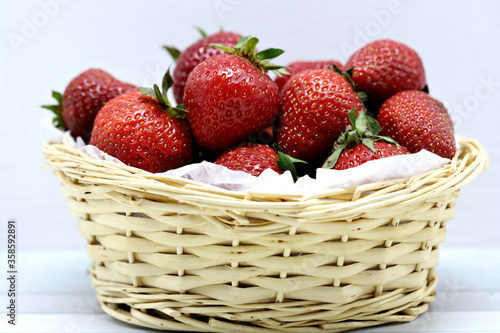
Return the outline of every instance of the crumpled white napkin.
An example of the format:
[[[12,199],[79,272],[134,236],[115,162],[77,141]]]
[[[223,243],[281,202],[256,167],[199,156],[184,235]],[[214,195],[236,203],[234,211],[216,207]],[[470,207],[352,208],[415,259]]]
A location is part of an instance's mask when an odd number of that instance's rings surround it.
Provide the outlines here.
[[[385,158],[368,162],[360,166],[346,170],[318,169],[315,179],[305,176],[294,182],[291,173],[287,171],[281,175],[270,169],[265,170],[260,176],[256,177],[241,171],[230,170],[222,166],[205,161],[184,166],[180,168],[167,171],[163,174],[174,177],[188,179],[234,191],[243,192],[251,191],[277,193],[293,193],[306,194],[336,188],[360,185],[375,182],[410,177],[422,173],[430,171],[450,162],[450,160],[425,150],[418,153]],[[62,142],[62,137],[67,137],[70,143],[74,148],[79,149],[97,159],[122,163],[122,162],[91,145],[86,145],[81,138],[73,139],[68,131],[64,132],[54,127],[50,119],[42,119],[40,126],[43,140],[50,142]]]

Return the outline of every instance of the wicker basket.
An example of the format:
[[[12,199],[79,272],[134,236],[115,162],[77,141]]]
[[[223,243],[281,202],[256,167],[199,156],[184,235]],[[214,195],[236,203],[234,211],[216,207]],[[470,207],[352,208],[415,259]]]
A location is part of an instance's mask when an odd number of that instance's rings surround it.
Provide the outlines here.
[[[103,310],[117,319],[140,326],[174,331],[223,332],[336,332],[393,322],[411,321],[427,310],[434,297],[437,281],[438,245],[445,240],[446,222],[452,218],[460,189],[487,168],[488,158],[480,144],[473,140],[460,138],[461,148],[451,162],[433,171],[410,178],[330,190],[312,195],[232,192],[195,182],[145,172],[135,168],[94,159],[64,143],[46,143],[43,148],[47,164],[60,180],[72,215],[78,218],[80,232],[88,240],[88,254],[93,263],[89,274]]]

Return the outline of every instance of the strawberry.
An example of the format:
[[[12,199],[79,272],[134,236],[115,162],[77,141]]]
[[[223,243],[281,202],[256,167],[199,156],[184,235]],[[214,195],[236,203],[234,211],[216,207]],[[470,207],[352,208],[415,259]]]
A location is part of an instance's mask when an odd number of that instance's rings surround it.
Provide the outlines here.
[[[355,115],[355,110],[350,110],[349,115],[351,123],[346,130],[335,143],[332,153],[323,165],[323,168],[333,168],[337,170],[343,170],[361,165],[369,161],[387,157],[406,154],[410,154],[410,151],[405,147],[401,146],[391,138],[378,135],[381,129],[376,120],[365,115],[364,111],[359,112],[358,116]]]
[[[139,91],[139,88],[131,84],[123,82],[115,78],[111,74],[99,69],[90,69],[83,72],[71,80],[67,86],[62,97],[60,93],[53,92],[53,96],[58,101],[58,105],[45,105],[43,107],[53,111],[56,115],[54,122],[56,126],[62,129],[68,129],[74,138],[81,137],[85,142],[89,141],[94,120],[98,112],[104,105],[108,101],[115,97],[127,92],[134,91]]]
[[[187,118],[199,146],[212,151],[223,151],[238,144],[248,137],[256,134],[262,128],[268,126],[277,114],[279,107],[279,94],[277,86],[266,73],[267,69],[279,72],[286,72],[282,67],[271,64],[269,60],[281,54],[283,50],[273,49],[268,49],[255,53],[255,47],[258,42],[257,38],[248,36],[241,39],[233,49],[222,46],[217,46],[228,53],[211,57],[196,66],[189,76],[185,86],[184,105],[187,111]]]
[[[456,152],[456,148],[454,134],[454,126],[450,116],[443,104],[426,93],[421,91],[414,90],[401,92],[396,94],[384,102],[379,110],[378,120],[382,128],[382,133],[393,138],[406,147],[413,153],[425,149],[438,155],[445,158],[452,158]]]
[[[228,149],[218,157],[214,163],[220,165],[224,166],[232,170],[243,171],[249,174],[256,176],[260,175],[265,169],[271,169],[280,174],[284,172],[278,167],[278,153],[269,146],[262,144],[245,143],[237,147]]]
[[[346,68],[353,68],[352,80],[354,81],[359,91],[363,91],[369,95],[374,101],[382,102],[399,91],[410,90],[422,90],[426,85],[426,80],[424,68],[420,57],[415,51],[406,45],[392,40],[378,40],[364,46],[353,54],[347,61]]]
[[[142,92],[130,92],[116,97],[108,102],[99,112],[95,120],[90,143],[103,151],[129,165],[154,173],[162,172],[191,163],[193,156],[193,147],[192,136],[187,123],[184,118],[184,110],[172,107],[166,97],[166,92],[172,84],[172,80],[168,71],[163,83],[163,93],[156,85],[154,90],[140,88]]]
[[[407,148],[399,145],[382,141],[377,141],[373,143],[374,151],[362,143],[356,145],[343,151],[338,160],[334,168],[337,170],[342,170],[358,166],[370,161],[382,158],[399,155],[410,154]]]
[[[342,133],[349,123],[348,112],[353,109],[362,110],[363,104],[346,77],[339,73],[329,69],[304,70],[291,78],[284,87],[282,94],[282,108],[280,118],[280,125],[276,137],[277,143],[285,153],[297,158],[310,162],[325,155],[331,148],[333,144]]]
[[[288,75],[277,76],[275,79],[276,84],[278,85],[278,90],[282,91],[284,86],[289,79],[294,75],[304,70],[311,69],[326,69],[333,64],[340,68],[343,68],[343,65],[339,62],[335,60],[320,60],[316,61],[296,61],[288,64],[287,68],[290,74]]]
[[[216,48],[206,48],[213,44],[223,45],[229,47],[234,47],[236,44],[242,37],[241,35],[236,33],[223,31],[207,36],[204,32],[200,30],[203,38],[187,47],[183,52],[180,52],[174,48],[170,47],[165,47],[172,56],[176,62],[176,66],[173,73],[174,84],[172,88],[176,102],[179,104],[183,103],[183,98],[186,81],[190,73],[194,68],[197,65],[206,59],[215,55],[224,54],[223,50]]]
[[[276,145],[272,147],[264,144],[245,142],[236,147],[230,148],[224,152],[213,163],[224,166],[232,170],[241,171],[245,172],[254,176],[258,176],[266,169],[271,169],[280,174],[287,170],[291,172],[292,177],[296,180],[298,179],[297,171],[294,163],[305,163],[305,161],[300,160],[283,153],[282,149]]]

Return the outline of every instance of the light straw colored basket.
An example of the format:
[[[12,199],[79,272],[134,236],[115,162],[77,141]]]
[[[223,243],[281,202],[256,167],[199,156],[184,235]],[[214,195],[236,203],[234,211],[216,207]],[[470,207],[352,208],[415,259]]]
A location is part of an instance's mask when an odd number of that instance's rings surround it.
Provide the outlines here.
[[[65,144],[45,143],[44,154],[48,165],[60,180],[72,215],[78,219],[80,233],[88,240],[88,254],[93,263],[89,274],[103,310],[117,319],[144,327],[176,331],[221,332],[336,332],[387,323],[411,321],[427,310],[434,297],[437,281],[438,245],[445,240],[446,222],[452,218],[460,189],[487,168],[488,157],[478,142],[460,137],[461,148],[451,162],[433,171],[410,178],[330,190],[312,195],[281,193],[233,192],[191,181],[153,174],[134,168],[95,159]]]

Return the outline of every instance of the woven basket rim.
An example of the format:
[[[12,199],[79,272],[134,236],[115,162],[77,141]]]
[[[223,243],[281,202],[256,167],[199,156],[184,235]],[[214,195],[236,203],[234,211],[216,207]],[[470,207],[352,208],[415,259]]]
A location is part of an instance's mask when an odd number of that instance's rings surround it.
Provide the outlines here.
[[[235,205],[249,204],[256,199],[260,205],[266,204],[266,199],[270,199],[269,205],[276,206],[276,201],[279,197],[279,205],[288,204],[296,205],[308,201],[324,198],[331,198],[338,194],[345,193],[357,193],[380,190],[404,184],[405,192],[410,193],[425,190],[428,180],[439,178],[443,180],[439,187],[433,189],[431,194],[437,195],[442,191],[452,187],[460,189],[474,179],[488,168],[489,160],[488,156],[482,145],[476,139],[470,139],[458,136],[460,147],[450,162],[436,169],[407,178],[395,179],[354,186],[328,189],[314,193],[300,193],[260,192],[249,190],[245,192],[228,190],[214,185],[206,184],[197,181],[164,174],[154,174],[135,167],[97,159],[71,146],[65,137],[62,143],[44,142],[43,151],[46,161],[44,167],[54,169],[90,183],[111,184],[125,186],[132,181],[135,187],[139,181],[146,190],[158,191],[169,190],[179,191],[183,195],[196,195],[203,194],[207,200],[227,200],[234,201]]]

